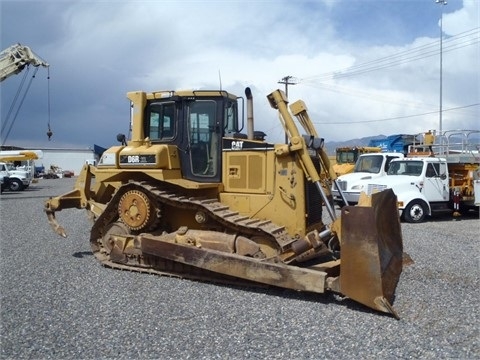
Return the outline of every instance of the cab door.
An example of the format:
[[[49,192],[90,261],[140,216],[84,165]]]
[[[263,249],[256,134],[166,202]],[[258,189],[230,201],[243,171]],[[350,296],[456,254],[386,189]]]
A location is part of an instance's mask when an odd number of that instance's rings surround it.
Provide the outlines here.
[[[446,171],[446,163],[428,163],[426,169],[425,173],[424,188],[424,194],[429,202],[449,201],[449,196],[448,181],[445,177]]]
[[[183,176],[187,179],[200,182],[219,182],[221,177],[221,151],[222,121],[221,122],[222,111],[218,109],[218,105],[215,100],[202,99],[187,102],[184,113],[185,119],[185,130],[183,140],[183,151],[181,151],[182,168]]]

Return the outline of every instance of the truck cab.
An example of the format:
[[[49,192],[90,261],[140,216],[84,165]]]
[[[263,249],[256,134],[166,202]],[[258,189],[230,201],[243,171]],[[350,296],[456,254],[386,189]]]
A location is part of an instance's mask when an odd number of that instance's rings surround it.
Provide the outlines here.
[[[21,191],[28,187],[32,181],[32,176],[30,171],[23,168],[16,168],[13,164],[4,162],[0,162],[0,168],[4,169],[8,177],[8,188],[12,191]],[[7,185],[3,184],[4,188],[7,188]]]
[[[397,197],[399,213],[404,220],[411,223],[417,223],[421,222],[434,211],[450,211],[449,203],[450,199],[449,180],[448,168],[446,159],[442,158],[428,157],[417,157],[415,158],[407,158],[392,160],[386,176],[376,179],[368,184],[365,192],[369,194],[389,188],[393,190]]]
[[[0,191],[2,192],[9,187],[10,182],[9,178],[9,174],[6,166],[4,163],[0,163]]]
[[[403,153],[391,152],[386,152],[384,153],[375,153],[363,154],[359,156],[352,173],[346,174],[338,177],[337,183],[342,191],[345,198],[349,204],[354,204],[358,203],[361,191],[365,191],[368,184],[373,179],[386,175],[388,169],[391,161],[395,159],[403,159],[404,157]],[[341,195],[334,185],[332,187],[332,195],[335,203],[343,205],[343,201]]]

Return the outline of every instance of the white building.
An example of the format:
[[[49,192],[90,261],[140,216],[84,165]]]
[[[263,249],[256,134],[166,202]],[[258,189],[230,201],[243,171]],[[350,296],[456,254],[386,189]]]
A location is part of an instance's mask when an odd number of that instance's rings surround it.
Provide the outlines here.
[[[35,167],[43,166],[46,173],[50,169],[52,165],[58,167],[64,171],[72,171],[76,177],[80,172],[85,163],[96,165],[99,159],[100,154],[96,154],[94,150],[90,148],[86,149],[63,149],[47,148],[39,149],[35,149],[43,151],[43,157],[35,161]]]

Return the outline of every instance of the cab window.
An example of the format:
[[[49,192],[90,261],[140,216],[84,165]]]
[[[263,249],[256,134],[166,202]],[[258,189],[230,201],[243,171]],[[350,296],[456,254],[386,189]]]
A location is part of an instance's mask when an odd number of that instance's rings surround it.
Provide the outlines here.
[[[435,164],[431,163],[430,162],[427,166],[426,173],[426,177],[435,177],[440,175],[440,164],[436,163]]]
[[[225,125],[224,132],[227,133],[234,133],[241,130],[238,127],[238,119],[237,102],[235,101],[228,100],[225,107]]]
[[[167,141],[173,139],[175,136],[176,129],[175,124],[175,104],[176,103],[172,102],[165,103],[151,104],[149,111],[147,122],[148,120],[146,132],[151,141]]]
[[[385,161],[384,171],[387,172],[388,172],[389,166],[390,166],[390,162],[394,159],[397,159],[398,157],[391,156],[387,156],[386,163]]]

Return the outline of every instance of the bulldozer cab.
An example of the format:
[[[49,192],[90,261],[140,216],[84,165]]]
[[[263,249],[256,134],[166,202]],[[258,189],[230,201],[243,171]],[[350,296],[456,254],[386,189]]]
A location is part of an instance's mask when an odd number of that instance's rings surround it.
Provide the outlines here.
[[[193,96],[185,97],[181,96],[168,98],[164,100],[160,99],[148,100],[145,109],[145,122],[144,134],[149,137],[152,144],[161,143],[169,143],[177,146],[179,150],[183,178],[198,182],[221,182],[221,150],[222,143],[221,139],[225,134],[239,132],[238,110],[237,99],[224,92],[216,92],[194,92]]]

